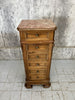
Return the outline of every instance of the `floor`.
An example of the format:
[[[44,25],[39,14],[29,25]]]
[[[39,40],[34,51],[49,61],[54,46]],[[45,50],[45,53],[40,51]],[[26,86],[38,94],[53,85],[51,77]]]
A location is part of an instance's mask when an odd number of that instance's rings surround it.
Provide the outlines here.
[[[52,60],[51,68],[51,72],[50,76],[51,80],[51,87],[49,88],[44,88],[41,86],[33,86],[33,88],[31,89],[27,89],[24,87],[25,79],[24,81],[25,77],[23,61],[22,60],[18,60],[16,61],[0,61],[0,100],[75,100],[75,60]]]

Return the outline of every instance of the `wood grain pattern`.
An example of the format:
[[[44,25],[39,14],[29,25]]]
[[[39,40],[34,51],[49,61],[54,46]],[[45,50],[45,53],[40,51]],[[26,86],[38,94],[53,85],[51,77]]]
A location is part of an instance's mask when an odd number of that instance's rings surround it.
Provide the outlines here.
[[[23,55],[24,62],[25,66],[26,76],[26,81],[25,86],[28,88],[32,88],[32,85],[39,85],[39,84],[43,85],[44,88],[49,87],[51,85],[50,80],[50,76],[49,78],[50,74],[51,62],[52,51],[54,40],[54,36],[55,28],[56,28],[54,24],[51,24],[53,23],[49,20],[45,21],[44,20],[40,21],[39,20],[37,21],[35,20],[31,21],[27,20],[29,21],[24,20],[26,21],[22,21],[18,27],[18,29],[20,32],[20,39]]]
[[[51,31],[47,30],[34,30],[36,31],[32,30],[33,31],[26,30],[28,31],[22,31],[24,32],[20,31],[21,32],[23,33],[21,35],[20,33],[21,39],[22,41],[26,40],[30,41],[33,40],[31,41],[42,40],[51,40],[52,42],[53,38],[50,36],[54,36],[50,34],[53,34],[53,31],[49,30]]]
[[[42,59],[42,62],[44,60],[48,60],[48,56],[49,55],[45,54],[40,55],[42,54],[38,54],[34,55],[28,55],[28,60],[34,59],[32,60],[38,60]]]
[[[42,50],[47,50],[48,49],[48,45],[45,45],[41,44],[43,45],[35,44],[33,45],[28,45],[28,50],[39,50],[37,51]]]

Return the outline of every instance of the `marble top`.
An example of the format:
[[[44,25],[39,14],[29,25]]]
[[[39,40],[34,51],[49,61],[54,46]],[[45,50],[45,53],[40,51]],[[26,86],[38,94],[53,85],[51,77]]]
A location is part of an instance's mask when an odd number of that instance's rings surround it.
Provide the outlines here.
[[[19,30],[33,30],[40,29],[38,30],[42,29],[45,30],[46,29],[51,30],[55,30],[56,28],[55,24],[49,19],[43,19],[41,20],[22,20],[17,28]]]

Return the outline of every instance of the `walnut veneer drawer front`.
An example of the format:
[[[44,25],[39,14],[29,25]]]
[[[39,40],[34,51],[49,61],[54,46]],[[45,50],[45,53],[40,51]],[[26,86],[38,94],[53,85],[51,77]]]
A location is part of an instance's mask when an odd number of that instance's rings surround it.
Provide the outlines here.
[[[48,45],[42,45],[38,44],[34,44],[32,45],[28,45],[28,50],[48,50]]]
[[[53,31],[24,31],[26,32],[22,32],[20,33],[21,39],[21,40],[25,41],[23,40],[51,40],[52,42],[53,38]]]
[[[30,75],[29,78],[29,80],[37,80],[35,81],[39,80],[43,80],[47,79],[46,73],[45,75],[41,74],[38,75],[36,74],[33,75]]]
[[[30,62],[32,63],[28,63],[28,69],[33,69],[31,70],[40,69],[47,69],[47,68],[48,63],[47,65],[48,62],[42,63],[44,62],[39,62],[37,61],[36,63]]]
[[[38,54],[34,55],[28,55],[28,60],[33,60],[31,59],[36,60],[40,60],[40,59],[44,60],[48,60],[48,55],[46,54]]]
[[[31,88],[33,84],[34,85],[39,85],[39,84],[43,85],[44,88],[49,87],[51,83],[50,82],[50,70],[52,51],[52,49],[54,41],[54,34],[56,27],[52,21],[50,20],[22,20],[17,29],[19,30],[20,36],[20,40],[22,49],[24,64],[25,66],[26,80],[25,86],[28,88]]]
[[[26,38],[29,39],[38,39],[43,38],[48,39],[49,35],[49,31],[48,33],[44,33],[42,34],[41,32],[38,32],[34,33],[30,34],[32,33],[26,33]]]
[[[46,74],[47,72],[47,70],[45,69],[37,69],[37,68],[34,70],[28,70],[28,72],[30,75],[33,74]]]

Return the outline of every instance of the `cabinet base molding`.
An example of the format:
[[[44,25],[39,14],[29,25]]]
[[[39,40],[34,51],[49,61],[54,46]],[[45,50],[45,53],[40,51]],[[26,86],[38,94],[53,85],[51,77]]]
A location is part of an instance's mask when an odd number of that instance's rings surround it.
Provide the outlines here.
[[[49,81],[41,81],[43,82],[37,81],[26,81],[25,86],[27,88],[32,88],[34,84],[35,85],[41,85],[45,88],[49,88],[51,86],[51,82]]]

